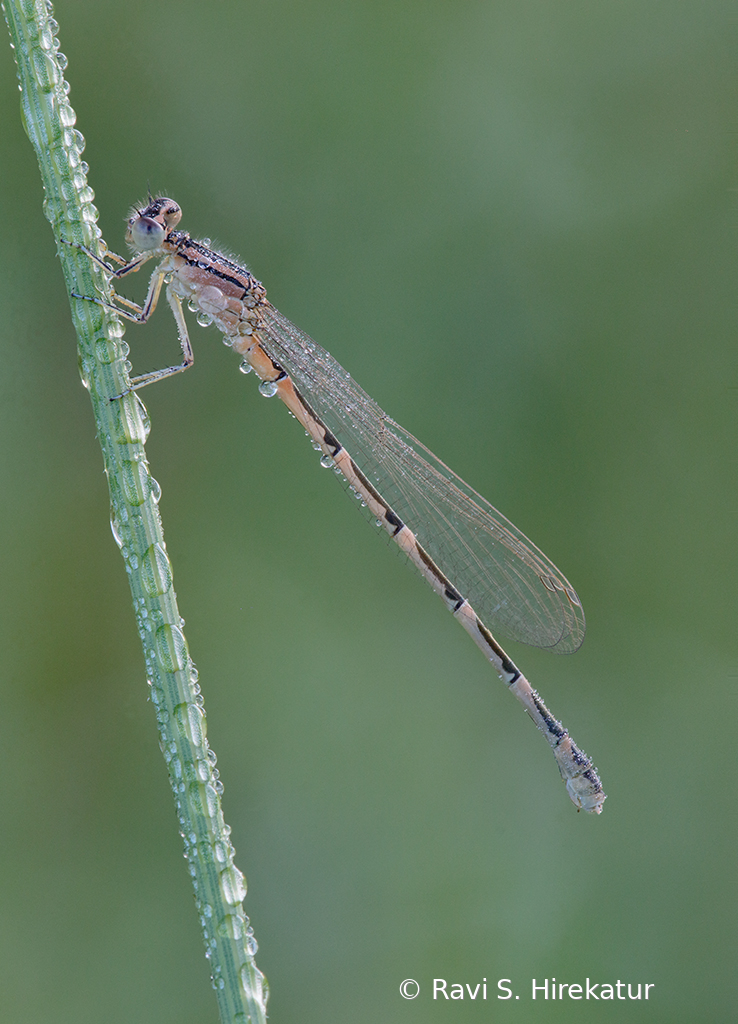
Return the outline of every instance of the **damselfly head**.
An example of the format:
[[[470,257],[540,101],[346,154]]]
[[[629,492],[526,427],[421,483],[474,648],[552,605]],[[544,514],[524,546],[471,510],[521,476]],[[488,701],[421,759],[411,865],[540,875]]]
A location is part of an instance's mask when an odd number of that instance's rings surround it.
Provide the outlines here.
[[[126,235],[126,240],[129,246],[138,252],[152,251],[159,248],[169,232],[175,227],[181,218],[181,209],[177,203],[167,197],[149,198],[149,203],[143,210],[133,209],[129,218]]]

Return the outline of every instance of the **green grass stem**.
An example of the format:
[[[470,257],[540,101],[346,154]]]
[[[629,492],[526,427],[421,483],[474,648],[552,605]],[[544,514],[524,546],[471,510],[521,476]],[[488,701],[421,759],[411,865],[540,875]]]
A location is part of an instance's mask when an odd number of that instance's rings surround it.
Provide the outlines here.
[[[121,551],[129,581],[161,747],[168,770],[222,1024],[262,1024],[266,1019],[267,984],[253,959],[257,944],[242,905],[245,889],[243,877],[235,865],[229,827],[224,822],[221,805],[222,787],[206,737],[204,704],[183,631],[158,507],[159,487],[150,473],[144,447],[150,429],[147,411],[136,393],[127,391],[129,366],[122,322],[115,313],[89,301],[72,298],[72,294],[111,296],[107,277],[84,252],[64,242],[73,242],[105,255],[86,164],[81,159],[85,139],[77,129],[64,76],[67,60],[59,51],[57,23],[53,20],[51,3],[44,0],[5,0],[4,9],[17,61],[23,123],[37,156],[45,194],[43,210],[53,229],[77,335],[80,373],[91,399],[109,485],[112,531]]]

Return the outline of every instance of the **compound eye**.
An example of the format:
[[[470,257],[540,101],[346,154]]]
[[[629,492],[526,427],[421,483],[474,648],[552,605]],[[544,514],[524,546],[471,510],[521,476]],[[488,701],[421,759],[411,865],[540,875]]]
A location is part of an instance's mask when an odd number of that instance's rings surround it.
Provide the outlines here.
[[[162,210],[161,215],[165,222],[168,228],[172,228],[178,224],[181,218],[181,209],[175,201],[168,200]]]
[[[165,227],[154,218],[139,216],[130,219],[128,233],[130,242],[137,251],[142,252],[158,249],[167,233]]]

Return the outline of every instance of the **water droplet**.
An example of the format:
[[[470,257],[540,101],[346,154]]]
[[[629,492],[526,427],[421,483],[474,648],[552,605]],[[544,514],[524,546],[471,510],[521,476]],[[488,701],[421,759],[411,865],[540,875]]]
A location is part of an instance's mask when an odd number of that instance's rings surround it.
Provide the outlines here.
[[[160,738],[165,735],[169,721],[169,711],[163,706],[155,706],[155,717],[157,722]]]
[[[58,104],[59,119],[63,127],[72,127],[76,122],[76,113],[72,107],[68,102],[65,101]]]
[[[324,468],[332,468],[334,465],[334,461],[332,457],[327,454],[323,454],[320,460],[320,465]]]
[[[37,77],[43,91],[48,92],[61,81],[61,74],[55,60],[54,56],[50,53],[44,53],[37,50],[33,52],[33,60]]]
[[[44,198],[42,205],[44,215],[51,224],[55,224],[60,218],[60,210],[46,198]]]
[[[252,959],[242,966],[241,971],[241,983],[245,992],[261,1005],[265,1009],[268,998],[269,992],[267,981],[263,974],[256,966]]]
[[[244,358],[241,363],[239,367],[240,371],[244,374],[248,374],[252,372],[253,368],[246,358]]]
[[[111,510],[110,526],[115,541],[117,545],[121,550],[123,549],[124,541],[119,529],[117,519],[113,511]]]
[[[135,507],[143,504],[149,494],[148,477],[148,470],[145,463],[135,460],[122,460],[121,465],[121,475],[123,491],[127,501]]]
[[[190,791],[191,799],[200,805],[203,814],[214,820],[218,819],[219,803],[217,794],[211,783],[193,782],[190,786]]]
[[[117,356],[117,346],[109,342],[105,339],[98,339],[95,343],[95,355],[99,363],[108,365],[116,360]]]
[[[186,641],[182,632],[177,626],[165,623],[157,629],[155,639],[157,658],[163,670],[172,673],[184,670],[187,666],[188,654]]]
[[[198,296],[199,305],[202,311],[209,314],[214,315],[219,313],[226,309],[228,301],[222,291],[217,287],[213,285],[208,285],[201,289]]]
[[[213,845],[213,858],[216,864],[222,866],[228,862],[228,857],[229,853],[228,846],[225,842],[218,840]]]
[[[278,390],[278,385],[273,381],[262,381],[259,385],[258,389],[261,395],[268,398],[275,396]]]
[[[125,562],[125,566],[126,572],[130,574],[137,571],[139,564],[137,555],[131,550],[125,547],[122,552]]]
[[[183,703],[176,706],[172,715],[193,746],[200,747],[204,745],[206,728],[204,714],[198,706],[193,703]]]
[[[81,215],[83,220],[89,227],[93,229],[92,233],[98,238],[101,237],[101,231],[97,226],[97,222],[99,218],[99,212],[91,201],[94,196],[92,189],[87,188],[81,191],[90,196],[89,201],[83,199],[81,210]],[[79,198],[83,198],[81,194]]]
[[[90,390],[91,382],[89,376],[86,372],[82,361],[80,360],[78,364],[79,368],[80,377],[82,385],[88,390]]]
[[[213,319],[211,315],[201,310],[196,317],[197,323],[202,327],[207,327],[211,325],[213,321]]]
[[[86,145],[86,141],[82,133],[77,128],[69,129],[65,133],[65,138],[70,149],[73,148],[80,154],[84,151]],[[89,168],[83,161],[80,165],[81,172],[86,174]],[[59,54],[57,59],[61,58],[63,54]]]
[[[142,559],[142,576],[143,586],[150,596],[162,595],[168,592],[172,585],[172,572],[171,565],[166,552],[161,543],[157,542],[149,546]]]
[[[149,478],[149,488],[151,497],[154,503],[158,504],[161,498],[161,487],[158,481],[150,475]]]
[[[58,52],[56,57],[58,65],[61,71],[67,70],[68,62],[68,58],[62,52]]]
[[[226,914],[218,924],[216,931],[222,937],[236,939],[241,939],[244,933],[243,924],[241,918],[236,914]]]
[[[165,699],[164,689],[149,680],[150,693],[150,697],[153,704],[158,707],[164,703]]]
[[[150,430],[150,422],[147,411],[141,400],[135,392],[129,392],[113,403],[119,418],[119,426],[122,436],[120,440],[124,443],[145,443]]]
[[[231,905],[236,905],[241,903],[246,894],[246,886],[245,879],[241,872],[233,864],[220,873],[220,877],[221,891],[225,902]]]

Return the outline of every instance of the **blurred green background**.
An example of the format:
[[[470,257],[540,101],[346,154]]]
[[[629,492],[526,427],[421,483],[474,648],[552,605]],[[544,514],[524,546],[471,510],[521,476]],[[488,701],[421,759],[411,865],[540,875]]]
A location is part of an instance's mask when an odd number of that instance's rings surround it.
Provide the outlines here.
[[[736,17],[734,3],[433,2],[330,0],[57,1],[61,40],[105,238],[120,252],[127,208],[150,188],[178,199],[185,228],[241,254],[282,311],[333,353],[378,402],[528,533],[573,580],[588,612],[588,640],[573,658],[510,645],[510,652],[599,767],[609,798],[599,819],[574,812],[543,740],[436,597],[366,525],[278,402],[264,402],[213,329],[192,328],[196,369],[144,393],[154,423],[148,448],[191,648],[200,674],[251,916],[278,1024],[459,1021],[735,1020],[735,656],[736,148]],[[33,154],[20,125],[14,67],[8,45],[0,48],[1,161],[2,701],[0,1016],[12,1022],[215,1022],[216,1013],[121,561],[109,530],[107,490]],[[531,1002],[531,978],[655,984],[649,1003]],[[147,328],[127,328],[136,373],[178,358],[174,326],[165,307]],[[432,1002],[431,980],[488,985],[488,1002]],[[497,979],[509,978],[520,1000],[497,1001]],[[414,1003],[399,996],[403,978],[422,986]]]

